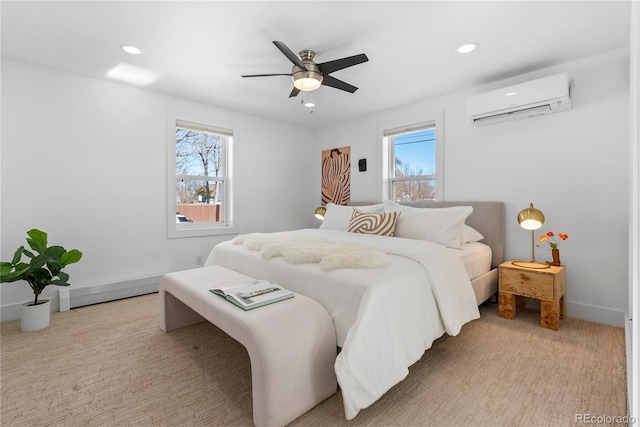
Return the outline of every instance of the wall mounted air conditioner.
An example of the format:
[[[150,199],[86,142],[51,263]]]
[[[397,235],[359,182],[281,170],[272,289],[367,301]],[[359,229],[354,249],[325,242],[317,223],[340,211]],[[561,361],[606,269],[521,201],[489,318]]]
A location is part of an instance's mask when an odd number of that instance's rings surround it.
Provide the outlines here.
[[[477,126],[526,118],[547,114],[570,110],[572,105],[571,96],[571,90],[573,83],[567,72],[558,74],[514,85],[472,96],[468,98],[468,112],[471,123]]]

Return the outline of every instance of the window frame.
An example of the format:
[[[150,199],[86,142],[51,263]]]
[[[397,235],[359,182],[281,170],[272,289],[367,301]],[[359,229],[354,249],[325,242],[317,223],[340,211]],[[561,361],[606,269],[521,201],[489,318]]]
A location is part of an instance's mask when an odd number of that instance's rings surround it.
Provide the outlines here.
[[[382,199],[389,199],[393,200],[393,186],[395,182],[414,181],[435,180],[435,190],[434,201],[440,201],[444,200],[444,172],[443,168],[444,162],[444,137],[443,114],[442,110],[438,110],[423,114],[409,117],[381,124],[378,128],[378,134],[382,143],[381,187]],[[436,130],[435,153],[435,174],[399,178],[395,178],[394,145],[390,143],[389,136],[429,128],[434,126]]]
[[[213,119],[175,111],[168,111],[167,146],[167,226],[168,238],[177,238],[235,234],[233,211],[233,149],[236,133],[234,124],[223,120]],[[223,181],[222,195],[224,195],[223,208],[223,217],[226,221],[211,223],[176,223],[176,187],[179,177],[193,179],[199,179],[203,177],[187,175],[176,174],[176,129],[181,123],[186,126],[228,136],[227,140],[223,147],[224,177],[205,177],[208,181]]]

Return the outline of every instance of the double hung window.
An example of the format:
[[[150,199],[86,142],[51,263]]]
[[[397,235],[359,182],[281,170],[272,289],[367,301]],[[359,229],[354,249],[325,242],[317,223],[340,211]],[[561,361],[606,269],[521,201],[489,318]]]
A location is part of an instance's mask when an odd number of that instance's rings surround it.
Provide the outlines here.
[[[205,123],[172,118],[170,122],[169,153],[171,166],[169,185],[169,237],[193,236],[228,233],[232,225],[230,160],[233,137],[233,130],[228,128]]]
[[[437,120],[431,120],[424,122],[407,124],[402,126],[383,130],[384,148],[386,152],[387,182],[386,197],[397,202],[414,202],[434,200],[441,200],[442,186],[442,137],[438,135]]]

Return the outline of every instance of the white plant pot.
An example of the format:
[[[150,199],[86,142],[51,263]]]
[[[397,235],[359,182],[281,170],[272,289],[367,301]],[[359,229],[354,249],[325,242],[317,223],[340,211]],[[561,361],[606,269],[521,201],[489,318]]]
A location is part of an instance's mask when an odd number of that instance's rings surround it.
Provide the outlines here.
[[[21,317],[20,326],[22,331],[34,331],[46,328],[50,323],[50,307],[51,303],[50,300],[41,300],[38,305],[33,305],[33,302],[24,303],[21,307]]]

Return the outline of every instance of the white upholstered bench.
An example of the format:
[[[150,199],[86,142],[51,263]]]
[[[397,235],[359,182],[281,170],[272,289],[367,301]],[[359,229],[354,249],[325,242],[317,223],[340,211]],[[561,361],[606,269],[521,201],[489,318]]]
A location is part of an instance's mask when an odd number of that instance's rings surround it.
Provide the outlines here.
[[[296,293],[294,298],[248,311],[244,311],[208,290],[212,288],[244,282],[253,278],[219,266],[212,266],[167,274],[161,279],[159,291],[160,303],[160,328],[166,332],[207,320],[239,342],[247,349],[250,358],[252,378],[253,418],[255,426],[282,426],[292,421],[337,391],[337,383],[334,369],[337,347],[334,327],[326,310],[318,302]]]

